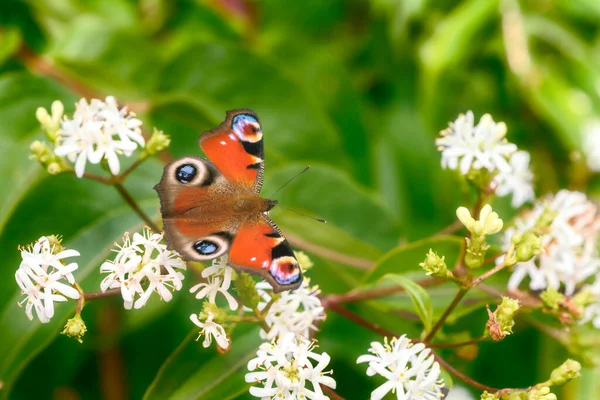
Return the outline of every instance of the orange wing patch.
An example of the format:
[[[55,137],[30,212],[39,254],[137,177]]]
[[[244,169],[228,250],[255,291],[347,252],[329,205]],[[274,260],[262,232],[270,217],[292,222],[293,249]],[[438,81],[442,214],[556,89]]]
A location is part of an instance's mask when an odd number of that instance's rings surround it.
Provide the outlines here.
[[[216,128],[202,134],[199,140],[199,144],[204,153],[230,182],[240,185],[249,189],[254,189],[258,194],[262,181],[264,152],[261,126],[257,116],[251,110],[236,110],[228,112],[226,120]]]
[[[267,224],[262,222],[257,224],[245,224],[239,231],[233,243],[229,253],[229,259],[232,264],[258,270],[267,270],[270,266],[272,262],[272,249],[285,239],[281,237],[272,237],[275,231]]]

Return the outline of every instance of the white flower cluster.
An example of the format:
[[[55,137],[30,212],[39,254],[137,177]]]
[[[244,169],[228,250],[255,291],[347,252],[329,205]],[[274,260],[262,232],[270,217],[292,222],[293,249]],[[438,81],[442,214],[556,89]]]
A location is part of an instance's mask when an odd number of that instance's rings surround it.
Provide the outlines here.
[[[509,290],[515,290],[527,275],[530,279],[529,287],[533,290],[543,290],[547,288],[564,288],[565,294],[572,295],[578,286],[600,271],[600,256],[597,248],[600,226],[600,216],[597,208],[583,193],[562,190],[555,195],[537,201],[532,211],[515,221],[515,226],[506,230],[504,241],[504,251],[509,247],[511,238],[516,233],[523,233],[533,228],[540,217],[546,218],[553,217],[548,232],[542,236],[543,253],[526,262],[517,263],[508,283]]]
[[[429,350],[423,343],[414,344],[404,335],[399,338],[394,338],[388,343],[386,338],[383,344],[378,342],[371,342],[370,354],[362,355],[357,359],[357,363],[368,362],[367,375],[372,376],[378,374],[388,380],[372,392],[370,400],[380,400],[390,392],[395,393],[398,400],[439,400],[442,396],[443,382],[440,378],[440,367]]]
[[[495,175],[493,183],[496,194],[500,196],[513,195],[512,202],[513,207],[519,207],[524,203],[534,199],[534,193],[532,184],[533,176],[529,168],[530,155],[526,152],[518,150],[516,145],[507,141],[505,137],[507,129],[503,122],[496,123],[489,114],[483,115],[478,124],[474,125],[474,114],[469,110],[465,115],[461,114],[455,121],[450,123],[448,128],[441,132],[441,136],[436,141],[437,148],[442,152],[441,167],[460,171],[461,175],[466,175],[473,169],[477,170],[484,169]]]
[[[170,289],[180,290],[184,276],[181,271],[186,269],[186,265],[176,253],[167,249],[166,245],[160,243],[164,234],[153,234],[149,228],[144,228],[142,234],[134,233],[132,241],[128,233],[124,234],[122,247],[117,244],[118,249],[114,250],[117,254],[113,261],[105,261],[100,268],[101,272],[110,274],[101,281],[101,290],[120,288],[126,309],[139,308],[144,306],[153,292],[157,292],[161,299],[168,302],[173,298]]]
[[[271,340],[285,335],[289,332],[299,334],[305,337],[309,337],[310,330],[316,331],[315,321],[320,321],[325,319],[325,312],[319,297],[320,291],[317,285],[310,288],[310,280],[305,277],[301,285],[298,289],[281,293],[279,298],[272,304],[266,316],[265,321],[270,328],[269,332],[261,331],[261,338]],[[258,307],[261,311],[272,299],[271,286],[268,282],[261,282],[256,285],[262,301]]]
[[[212,265],[203,270],[201,276],[206,279],[206,281],[193,286],[190,290],[191,294],[197,292],[195,296],[198,299],[207,298],[209,302],[215,304],[217,294],[221,293],[226,300],[230,309],[234,311],[238,309],[238,303],[236,300],[228,291],[231,285],[232,277],[234,270],[227,264],[228,260],[227,255],[213,260]]]
[[[208,348],[212,342],[213,337],[220,349],[227,349],[229,346],[229,340],[226,335],[224,328],[219,324],[213,322],[214,315],[210,312],[208,316],[204,322],[200,321],[198,314],[192,314],[190,318],[192,322],[202,329],[199,333],[197,340],[199,340],[202,335],[205,335],[205,338],[203,342],[203,347]]]
[[[264,399],[330,399],[323,394],[321,385],[336,389],[336,382],[332,377],[328,376],[332,371],[324,371],[330,361],[330,357],[325,353],[319,354],[313,351],[315,347],[314,343],[301,336],[290,332],[269,343],[263,343],[257,352],[257,357],[248,362],[248,372],[245,377],[246,382],[258,384],[263,386],[251,386],[250,395]]]
[[[89,104],[83,97],[76,105],[76,110],[71,120],[67,118],[62,121],[59,131],[59,137],[54,151],[57,156],[67,156],[71,162],[75,162],[75,172],[78,177],[83,177],[86,163],[99,164],[102,159],[106,159],[111,172],[114,176],[120,172],[120,165],[118,154],[122,154],[128,157],[137,149],[138,145],[144,147],[145,141],[141,133],[141,127],[142,122],[138,119],[124,107],[120,110],[114,97],[110,96],[104,100],[92,99]]]
[[[33,309],[41,323],[48,323],[54,314],[54,302],[65,302],[67,298],[78,299],[80,295],[77,289],[72,286],[76,283],[73,274],[78,267],[77,263],[64,264],[63,260],[69,257],[79,256],[79,252],[69,249],[63,249],[57,237],[48,237],[42,236],[38,241],[21,250],[22,261],[15,275],[16,281],[26,298],[18,304],[26,303],[26,314],[29,319],[33,319]]]

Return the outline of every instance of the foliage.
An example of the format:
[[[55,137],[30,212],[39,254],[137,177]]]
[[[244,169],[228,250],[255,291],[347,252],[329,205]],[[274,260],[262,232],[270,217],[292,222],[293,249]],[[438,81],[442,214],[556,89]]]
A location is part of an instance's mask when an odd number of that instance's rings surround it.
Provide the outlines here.
[[[120,395],[135,398],[245,398],[249,388],[244,382],[245,365],[260,343],[256,326],[243,323],[234,331],[232,350],[223,356],[195,341],[188,315],[199,312],[200,304],[185,288],[166,304],[153,297],[142,310],[125,310],[117,299],[89,303],[82,314],[88,329],[82,345],[59,334],[76,309],[75,301],[59,305],[50,323],[29,322],[17,304],[21,297],[13,276],[21,261],[17,248],[45,235],[61,234],[66,247],[80,251],[77,281],[85,292],[97,291],[103,277],[96,272],[124,231],[137,232],[145,224],[111,186],[65,174],[52,176],[29,158],[31,141],[44,139],[35,111],[60,99],[70,115],[78,98],[114,96],[136,112],[149,132],[153,126],[171,136],[169,156],[200,155],[196,137],[221,122],[228,109],[251,108],[260,116],[265,134],[266,171],[263,195],[267,196],[308,163],[312,169],[276,196],[282,205],[328,220],[323,225],[276,207],[271,214],[291,242],[309,254],[315,265],[308,274],[321,291],[327,314],[316,335],[321,351],[329,353],[339,396],[366,399],[376,385],[355,360],[386,332],[424,340],[459,292],[463,298],[433,342],[448,345],[481,337],[489,317],[484,305],[500,305],[501,298],[475,288],[468,292],[449,281],[433,287],[417,284],[428,278],[419,266],[431,248],[444,258],[450,270],[463,258],[464,228],[454,236],[432,236],[455,223],[457,206],[473,209],[479,195],[454,171],[441,169],[434,138],[461,112],[489,113],[508,126],[508,140],[531,153],[537,196],[568,187],[583,191],[592,199],[600,195],[597,177],[585,166],[583,131],[600,113],[598,40],[600,7],[592,0],[559,0],[552,2],[505,0],[426,1],[352,0],[287,2],[269,1],[168,0],[34,1],[8,0],[0,3],[0,171],[4,190],[0,195],[0,250],[4,262],[0,272],[0,398],[79,397],[90,399]],[[527,387],[547,380],[554,369],[570,356],[584,362],[582,378],[557,389],[561,399],[600,398],[594,328],[574,326],[571,334],[540,308],[515,323],[512,334],[497,344],[488,339],[476,345],[436,349],[454,368],[491,387]],[[132,172],[123,185],[146,214],[159,221],[158,198],[152,189],[161,177],[164,158],[150,157]],[[351,290],[379,290],[394,284],[404,288],[384,297],[330,306]],[[507,224],[515,213],[506,198],[496,198],[492,206]],[[340,307],[382,328],[376,333],[343,317]],[[499,292],[505,291],[508,273],[503,269],[484,283]],[[88,166],[91,173],[106,174],[100,166]],[[487,256],[500,254],[493,242]],[[197,278],[188,271],[189,282]]]

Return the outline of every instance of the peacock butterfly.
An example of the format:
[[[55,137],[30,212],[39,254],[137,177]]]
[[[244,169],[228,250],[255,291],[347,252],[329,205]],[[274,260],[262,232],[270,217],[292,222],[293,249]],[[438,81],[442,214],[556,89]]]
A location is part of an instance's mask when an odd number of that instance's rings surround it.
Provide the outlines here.
[[[197,157],[184,157],[171,162],[165,168],[160,182],[154,187],[159,196],[164,229],[169,248],[177,251],[184,259],[203,262],[229,253],[229,262],[234,268],[259,275],[268,280],[276,292],[298,288],[302,281],[301,269],[288,242],[273,221],[268,217],[267,212],[278,203],[274,200],[261,198],[259,194],[263,183],[264,165],[263,135],[259,118],[253,111],[245,109],[228,111],[224,122],[212,130],[202,133],[198,144],[209,160]]]

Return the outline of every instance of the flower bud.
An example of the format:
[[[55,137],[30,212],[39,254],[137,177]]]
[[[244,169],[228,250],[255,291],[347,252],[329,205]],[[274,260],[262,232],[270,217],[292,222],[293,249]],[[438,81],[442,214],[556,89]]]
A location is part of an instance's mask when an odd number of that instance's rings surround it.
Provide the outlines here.
[[[301,251],[294,251],[295,256],[299,264],[302,271],[305,272],[311,268],[312,268],[314,264],[307,254]]]
[[[425,261],[419,264],[426,272],[427,275],[439,277],[447,277],[452,275],[448,270],[445,261],[444,262],[445,256],[439,257],[431,248],[426,256]]]
[[[557,396],[554,394],[550,392],[550,388],[546,386],[544,387],[531,389],[529,393],[529,399],[532,400],[557,400]]]
[[[543,249],[541,237],[537,235],[532,232],[527,232],[523,237],[517,248],[516,254],[518,262],[523,262],[528,261],[536,255],[541,254]]]
[[[146,145],[145,150],[146,153],[151,156],[156,154],[165,149],[169,146],[171,141],[170,136],[165,134],[162,130],[158,130],[155,128],[153,133]]]
[[[484,391],[481,395],[480,399],[483,400],[499,400],[499,398],[496,394],[492,393],[488,393],[487,391]]]
[[[590,287],[585,287],[572,297],[573,302],[578,308],[583,309],[589,305],[594,303],[598,300],[596,295],[593,291],[588,288]]]
[[[550,287],[544,291],[540,294],[540,298],[545,306],[553,310],[557,310],[564,299],[564,295],[558,292],[556,289]]]
[[[255,287],[255,282],[251,276],[247,273],[240,273],[235,281],[235,286],[240,299],[243,305],[251,309],[256,309],[260,301],[260,297]]]
[[[569,359],[567,359],[562,365],[552,371],[550,379],[552,385],[563,385],[567,382],[571,380],[580,376],[581,366],[579,362]]]
[[[502,296],[502,301],[500,305],[496,311],[496,316],[497,320],[501,327],[503,333],[507,334],[507,335],[512,333],[512,329],[515,323],[514,320],[514,314],[518,309],[520,305],[518,300],[507,297]]]
[[[60,333],[69,337],[77,339],[78,343],[83,343],[82,339],[87,330],[86,326],[79,313],[72,318],[68,320],[65,326],[63,331]]]
[[[59,135],[59,130],[64,111],[63,103],[57,100],[52,103],[51,107],[51,111],[52,115],[48,114],[48,111],[42,107],[39,107],[36,111],[36,117],[40,123],[46,134],[48,138],[51,142],[55,143]]]

